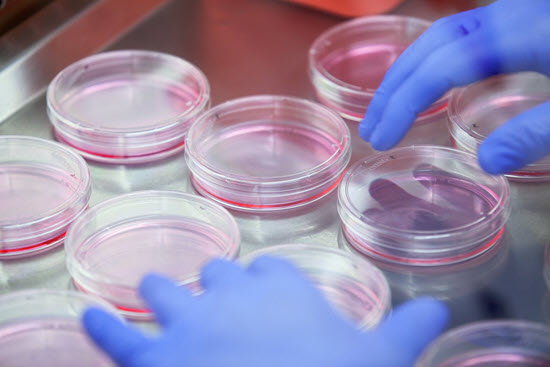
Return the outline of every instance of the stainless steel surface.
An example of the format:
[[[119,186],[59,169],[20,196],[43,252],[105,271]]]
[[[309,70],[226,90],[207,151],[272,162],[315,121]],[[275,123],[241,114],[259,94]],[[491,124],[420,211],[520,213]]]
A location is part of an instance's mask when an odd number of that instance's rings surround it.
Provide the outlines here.
[[[103,48],[115,40],[135,24],[142,20],[160,5],[164,4],[167,0],[58,0],[50,5],[22,24],[0,38],[0,123],[43,92],[52,78],[67,65]]]
[[[308,48],[317,34],[343,20],[306,8],[275,0],[179,0],[170,2],[113,45],[112,49],[148,49],[174,54],[194,63],[205,72],[211,84],[214,104],[236,97],[260,93],[283,94],[314,99],[314,93],[307,78],[306,65]],[[550,241],[550,184],[512,184],[513,212],[506,231],[506,246],[496,256],[469,269],[445,269],[443,274],[400,272],[392,273],[394,305],[422,293],[434,294],[444,299],[450,305],[453,325],[475,320],[506,317],[548,322],[550,304],[542,276],[544,247]],[[323,200],[303,209],[278,215],[253,215],[234,212],[242,233],[242,253],[261,247],[288,242],[338,246],[340,223],[336,210],[336,197],[334,192]],[[92,205],[119,194],[143,189],[166,189],[192,192],[188,172],[181,154],[170,159],[142,166],[104,165],[90,163],[93,182]],[[69,288],[70,279],[65,269],[63,248],[25,260],[0,262],[0,294],[30,287]],[[0,134],[21,134],[53,139],[51,126],[46,115],[45,97],[41,94],[0,126]],[[394,11],[432,19],[477,5],[476,1],[409,0]],[[447,143],[446,127],[443,121],[416,128],[409,134],[404,144],[419,143]],[[355,135],[356,123],[348,123],[354,136],[352,163],[374,152]],[[22,88],[22,83],[13,81],[6,87],[5,76],[0,73],[0,87],[4,94],[10,89]],[[55,57],[55,49],[49,49],[41,57]],[[66,39],[63,44],[70,48],[77,41]],[[80,54],[93,51],[92,47],[85,45]]]

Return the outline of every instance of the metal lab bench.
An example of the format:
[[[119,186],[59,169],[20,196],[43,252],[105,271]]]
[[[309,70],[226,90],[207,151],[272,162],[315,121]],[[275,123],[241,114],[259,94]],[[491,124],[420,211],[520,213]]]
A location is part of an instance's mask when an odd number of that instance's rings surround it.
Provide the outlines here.
[[[1,135],[29,135],[53,140],[52,128],[47,116],[44,89],[55,74],[70,63],[91,53],[108,49],[148,49],[176,55],[197,65],[209,79],[214,105],[233,98],[256,94],[281,94],[316,100],[307,75],[307,55],[310,44],[321,32],[344,19],[278,0],[146,0],[142,1],[110,0],[58,0],[52,2],[12,30],[0,36],[0,119],[5,120],[0,126]],[[542,275],[544,250],[550,238],[550,183],[523,184],[511,183],[512,213],[507,226],[503,249],[493,258],[467,269],[451,269],[442,274],[389,271],[394,305],[421,294],[432,294],[446,300],[452,312],[451,326],[482,319],[515,318],[544,322],[550,322],[550,300]],[[336,192],[326,198],[302,209],[283,214],[255,215],[234,212],[242,234],[242,254],[266,246],[283,243],[305,243],[337,247],[340,235],[340,223],[336,209]],[[89,162],[93,183],[92,206],[106,199],[131,191],[153,189],[193,192],[182,153],[169,159],[141,166],[106,165]],[[30,288],[68,289],[71,282],[65,267],[63,247],[25,259],[0,262],[0,294]],[[479,5],[480,1],[407,0],[393,12],[432,20]],[[428,143],[449,144],[445,124],[443,120],[428,134],[411,132],[403,144]],[[353,150],[352,163],[374,152],[355,135],[356,123],[350,123]],[[41,13],[46,11],[52,12],[45,22]],[[36,40],[28,40],[31,29]]]

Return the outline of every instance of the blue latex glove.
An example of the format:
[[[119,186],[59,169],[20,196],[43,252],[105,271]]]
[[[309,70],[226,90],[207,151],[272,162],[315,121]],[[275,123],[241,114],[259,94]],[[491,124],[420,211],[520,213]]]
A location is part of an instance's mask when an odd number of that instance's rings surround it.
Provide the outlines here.
[[[201,281],[206,292],[196,297],[164,278],[150,274],[141,283],[140,292],[155,314],[163,330],[158,337],[146,336],[98,309],[88,309],[83,318],[85,328],[95,342],[122,367],[316,367],[357,367],[362,366],[385,367],[401,367],[410,366],[424,346],[441,332],[447,318],[446,308],[439,302],[427,299],[412,301],[399,309],[374,332],[363,333],[339,316],[329,305],[319,291],[288,262],[270,257],[258,257],[246,270],[234,263],[215,259],[202,270]]]
[[[550,0],[501,0],[492,4],[438,20],[406,50],[389,69],[375,94],[359,127],[359,135],[377,150],[388,150],[401,140],[419,113],[428,107],[452,87],[463,86],[495,74],[523,71],[537,71],[550,77],[550,48],[547,43],[550,38]],[[492,174],[507,173],[550,154],[550,103],[544,103],[517,116],[490,134],[478,150],[479,162],[483,169]]]

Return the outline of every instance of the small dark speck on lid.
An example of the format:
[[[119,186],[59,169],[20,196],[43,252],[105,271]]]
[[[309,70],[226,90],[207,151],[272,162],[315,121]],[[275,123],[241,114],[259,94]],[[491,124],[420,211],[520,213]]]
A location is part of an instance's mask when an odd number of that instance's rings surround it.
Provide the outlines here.
[[[478,125],[474,123],[472,126],[474,128],[478,128],[479,126]]]
[[[396,159],[395,156],[392,155],[388,156],[392,159]]]

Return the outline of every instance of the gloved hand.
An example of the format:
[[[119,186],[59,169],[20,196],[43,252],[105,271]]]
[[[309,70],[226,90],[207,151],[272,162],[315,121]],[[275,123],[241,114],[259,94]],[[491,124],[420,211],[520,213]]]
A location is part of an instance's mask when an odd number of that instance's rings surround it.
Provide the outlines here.
[[[141,283],[140,292],[153,311],[163,329],[158,337],[146,336],[98,309],[90,309],[82,316],[85,328],[94,341],[122,367],[323,367],[371,366],[376,367],[409,367],[426,344],[439,334],[446,322],[447,310],[438,302],[427,299],[412,301],[399,309],[375,331],[363,333],[343,319],[329,305],[317,289],[286,261],[269,257],[258,257],[246,270],[234,263],[216,259],[204,267],[200,278],[206,292],[195,297],[165,278],[149,274]]]
[[[550,49],[547,45],[550,38],[550,0],[500,0],[490,5],[450,16],[437,21],[409,47],[402,54],[389,69],[375,94],[359,127],[359,135],[377,150],[387,150],[400,141],[419,113],[428,107],[452,87],[463,86],[495,74],[523,71],[537,71],[550,77]],[[507,173],[550,154],[550,103],[546,102],[517,116],[490,134],[478,150],[479,162],[483,169],[492,174]]]

